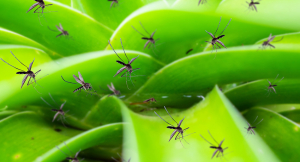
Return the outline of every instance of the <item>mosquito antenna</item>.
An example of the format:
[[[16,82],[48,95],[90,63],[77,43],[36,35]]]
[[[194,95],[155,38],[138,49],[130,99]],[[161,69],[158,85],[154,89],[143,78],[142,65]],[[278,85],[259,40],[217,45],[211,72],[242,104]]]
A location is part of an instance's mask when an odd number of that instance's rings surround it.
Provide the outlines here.
[[[213,139],[217,144],[218,146],[219,144],[213,137],[209,131],[208,132]]]
[[[174,120],[177,124],[178,126],[178,124],[172,117],[167,110],[165,106],[164,107],[164,108],[172,119],[173,119],[173,122]]]
[[[276,41],[271,41],[273,42],[277,42],[281,41],[284,37],[283,35],[281,39]]]
[[[161,117],[154,111],[155,114],[168,124],[172,126],[173,126],[173,125],[169,123]]]
[[[65,82],[73,84],[80,84],[78,83],[69,82],[65,80],[64,79],[61,75],[61,77]]]
[[[42,100],[49,106],[53,108],[55,108],[47,102],[41,97]]]
[[[213,36],[215,37],[215,35],[219,27],[221,20],[222,17],[220,17],[220,19],[217,29],[214,34]],[[220,33],[220,35],[221,35],[221,34]]]
[[[201,137],[207,142],[213,146],[215,145],[211,143],[207,140],[200,134]]]
[[[145,36],[132,26],[133,29],[141,35],[145,37],[147,36]]]
[[[272,83],[276,80],[279,75],[278,73],[276,77],[271,83]]]
[[[144,27],[141,22],[140,23],[142,27],[147,33],[148,34],[151,36]]]
[[[57,146],[56,147],[56,148],[66,155],[68,157],[70,156],[63,151]]]
[[[14,68],[22,71],[25,72],[25,71],[15,67],[5,61],[1,58],[0,58],[2,61]]]
[[[224,29],[220,34],[221,35],[226,29],[231,21],[231,19],[230,19],[227,25]]]
[[[123,46],[121,38],[120,39],[121,43],[124,53],[128,60],[128,64],[130,62],[127,56]]]
[[[258,122],[255,126],[257,125],[262,121],[264,120],[262,118],[262,120]]]
[[[110,43],[110,41],[108,41],[108,42],[112,49],[115,53],[120,59],[120,61],[121,59],[123,63],[124,62],[118,55],[115,51]]]

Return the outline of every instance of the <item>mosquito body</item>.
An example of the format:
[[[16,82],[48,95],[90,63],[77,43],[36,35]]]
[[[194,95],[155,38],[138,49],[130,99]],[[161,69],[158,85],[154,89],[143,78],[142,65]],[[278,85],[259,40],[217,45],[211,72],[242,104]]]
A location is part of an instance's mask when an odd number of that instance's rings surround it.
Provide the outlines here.
[[[268,40],[263,42],[262,47],[259,48],[265,49],[268,45],[270,48],[275,48],[275,46],[269,43],[274,42],[278,42],[282,40],[283,38],[283,36],[280,40],[274,41],[273,41],[276,36],[272,36],[272,34],[270,34],[270,37],[269,35]]]
[[[167,112],[174,122],[175,121],[177,124],[177,126],[175,126],[169,123],[161,117],[154,111],[155,114],[168,124],[171,125],[166,127],[169,129],[174,129],[174,130],[170,137],[169,141],[173,138],[176,133],[178,134],[175,136],[175,140],[179,139],[181,138],[185,140],[183,134],[188,128],[189,130],[189,127],[188,127],[184,129],[182,129],[181,125],[184,119],[184,118],[178,123],[174,120],[167,110],[166,107],[164,107]],[[180,141],[181,143],[181,140]]]
[[[124,66],[125,67],[123,67],[117,71],[117,72],[114,76],[114,77],[121,73],[121,72],[125,70],[127,71],[120,76],[123,77],[126,73],[126,80],[127,88],[129,89],[127,82],[127,73],[129,73],[129,75],[130,81],[131,79],[131,75],[133,71],[140,69],[140,68],[133,69],[131,65],[134,61],[134,60],[138,58],[140,56],[138,56],[134,58],[129,61],[129,60],[122,45],[123,50],[125,55],[128,60],[128,61],[127,65],[118,55],[113,48],[109,41],[108,42],[115,53],[119,58],[122,61],[117,60],[116,62]],[[120,38],[121,44],[123,43],[122,42]],[[132,81],[130,82],[132,82],[133,86],[134,85]]]
[[[44,13],[44,9],[47,7],[52,5],[54,4],[48,4],[46,5],[44,1],[45,0],[34,0],[38,3],[33,4],[29,9],[27,12],[27,13],[36,7],[39,6],[34,12],[34,13],[38,13],[38,15],[41,13],[42,17],[45,12]],[[42,12],[38,12],[39,10],[40,8],[42,11]],[[54,12],[56,11],[52,11],[50,12]],[[40,17],[39,18],[40,20]]]
[[[67,160],[71,160],[71,162],[80,162],[84,160],[84,159],[79,160],[78,157],[79,154],[81,150],[80,150],[76,153],[74,157],[71,157],[60,149],[59,148],[58,146],[55,147],[67,156],[66,159]],[[66,144],[64,141],[64,143],[65,145],[72,154],[73,154]]]
[[[256,5],[260,4],[258,0],[258,2],[254,2],[254,0],[251,0],[250,4],[249,2],[245,2],[248,4],[248,8],[252,10],[255,10],[257,13],[257,10]]]
[[[155,48],[155,42],[159,40],[159,38],[155,40],[154,38],[153,38],[156,31],[156,30],[150,35],[151,34],[147,32],[147,31],[143,26],[141,22],[140,23],[142,27],[146,32],[149,36],[150,37],[148,37],[144,35],[132,26],[132,28],[136,31],[141,35],[144,36],[140,39],[147,40],[147,42],[145,44],[143,49],[145,49],[148,45],[148,48],[150,48],[152,44]],[[150,46],[149,44],[150,42]]]
[[[36,75],[42,70],[38,70],[38,71],[34,73],[35,72],[31,71],[32,66],[34,62],[34,59],[30,64],[28,68],[26,65],[25,65],[18,59],[17,58],[14,54],[10,51],[15,58],[24,66],[27,68],[27,71],[22,70],[13,66],[5,61],[1,58],[0,59],[7,64],[14,68],[18,70],[21,70],[15,74],[25,74],[24,78],[23,78],[21,87],[21,89],[29,76],[29,79],[27,85],[28,86],[30,82],[31,78],[36,82],[34,83],[37,83],[35,77],[36,79]]]
[[[107,85],[107,86],[113,93],[108,96],[115,95],[117,96],[121,94],[120,91],[116,90],[116,89],[113,84],[112,82],[110,87],[110,85]]]
[[[148,99],[142,102],[146,103],[153,102],[158,102],[153,98],[149,98],[151,99]]]
[[[209,130],[208,132],[212,138],[217,144],[218,145],[215,145],[211,143],[207,140],[200,134],[201,137],[207,142],[211,145],[210,148],[215,149],[214,154],[213,152],[212,159],[216,154],[216,157],[221,157],[223,156],[224,158],[224,152],[227,148],[228,150],[228,147],[224,148],[222,147],[222,143],[223,143],[225,139],[224,139],[219,143],[216,141],[210,133]]]
[[[218,30],[221,20],[221,17],[219,23],[219,24],[217,28],[217,29],[214,34],[210,33],[206,31],[212,38],[212,41],[211,42],[207,41],[204,41],[212,45],[213,48],[212,53],[213,51],[215,46],[217,46],[216,48],[216,53],[217,51],[217,47],[220,49],[222,48],[216,43],[218,43],[224,47],[225,48],[227,47],[218,39],[220,39],[226,35],[221,35],[226,29],[228,26],[231,20],[231,18],[229,21],[227,25],[224,29],[219,35],[219,36],[216,37],[216,33]]]
[[[198,2],[198,6],[201,4],[203,4],[207,2],[207,0],[199,0]]]
[[[255,129],[257,125],[262,121],[264,120],[262,118],[262,120],[258,122],[255,126],[251,126],[247,121],[248,127],[249,128],[243,127],[247,130],[247,134],[254,134],[255,136],[254,127]],[[258,116],[257,116],[253,122],[253,124],[256,120]]]
[[[73,93],[78,92],[76,91],[80,91],[80,93],[83,88],[87,93],[88,91],[93,89],[90,83],[85,83],[85,81],[84,81],[82,76],[80,72],[78,72],[79,78],[77,76],[73,75],[73,76],[77,82],[78,83],[69,82],[65,80],[64,80],[65,79],[61,76],[63,80],[68,83],[75,84],[81,84],[82,86],[74,90]]]
[[[60,34],[55,37],[57,38],[63,36],[67,37],[65,38],[73,38],[71,37],[70,37],[68,31],[64,30],[61,24],[58,25],[60,26],[56,25],[57,30],[62,33],[60,33]],[[58,32],[54,30],[53,30],[48,27],[51,31]]]
[[[110,8],[115,7],[117,4],[118,6],[118,0],[107,0],[112,2]]]
[[[274,93],[276,93],[275,87],[278,86],[276,84],[280,82],[284,77],[277,82],[274,83],[274,82],[277,78],[279,74],[278,74],[274,80],[273,83],[268,80],[269,86],[265,86],[267,87],[267,91],[270,93],[273,89]]]

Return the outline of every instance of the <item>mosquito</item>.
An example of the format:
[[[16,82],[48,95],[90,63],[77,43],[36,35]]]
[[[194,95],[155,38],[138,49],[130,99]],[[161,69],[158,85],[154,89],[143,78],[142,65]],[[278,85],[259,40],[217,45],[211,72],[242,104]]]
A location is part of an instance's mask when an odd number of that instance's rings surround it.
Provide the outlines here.
[[[221,156],[225,157],[224,156],[223,152],[227,149],[229,148],[227,147],[223,149],[222,146],[223,141],[224,143],[225,138],[219,143],[216,141],[210,133],[209,130],[208,132],[212,138],[217,144],[217,146],[211,143],[207,140],[200,134],[201,137],[207,142],[211,145],[210,148],[215,149],[216,149],[213,154],[211,159],[213,159],[213,158],[216,154],[216,158],[219,157],[223,157]]]
[[[128,89],[130,90],[127,83],[127,73],[129,73],[129,77],[132,84],[134,85],[131,79],[131,75],[133,71],[138,70],[141,68],[132,69],[132,66],[131,65],[135,59],[136,59],[140,56],[138,56],[134,58],[129,61],[129,60],[124,49],[122,42],[122,41],[120,38],[121,43],[124,53],[128,60],[128,61],[127,65],[118,55],[115,51],[110,43],[110,41],[108,41],[108,42],[115,53],[119,58],[121,60],[123,61],[121,61],[117,60],[116,62],[124,66],[125,67],[123,67],[117,71],[117,72],[114,76],[114,77],[118,75],[120,73],[126,69],[126,72],[120,76],[123,77],[126,73],[126,84]]]
[[[108,96],[115,95],[117,96],[121,94],[120,91],[116,90],[116,89],[113,84],[112,82],[110,87],[110,85],[107,85],[107,86],[113,93]]]
[[[212,53],[214,49],[215,44],[217,46],[216,48],[216,53],[217,51],[217,47],[220,49],[222,48],[216,43],[218,43],[224,47],[225,49],[226,47],[219,39],[225,36],[226,35],[221,35],[225,30],[228,26],[231,20],[231,18],[229,21],[227,25],[224,29],[219,35],[218,37],[215,37],[216,31],[217,33],[221,20],[221,16],[220,19],[219,24],[217,28],[217,29],[214,34],[210,33],[206,31],[212,38],[212,41],[211,42],[207,41],[204,41],[211,44],[213,48]]]
[[[283,36],[280,40],[274,41],[273,41],[276,36],[272,36],[272,32],[268,38],[268,40],[263,42],[262,47],[259,48],[265,49],[268,45],[270,48],[274,48],[276,47],[271,44],[269,43],[274,42],[278,42],[282,40],[283,38]]]
[[[119,154],[120,153],[117,153],[120,158],[122,161],[122,162],[125,161],[126,161],[126,160],[122,158]],[[111,157],[114,161],[119,162],[118,160],[113,157]],[[131,158],[128,158],[130,159],[126,162],[130,162]]]
[[[67,160],[71,160],[71,162],[80,162],[84,160],[84,159],[79,160],[78,157],[79,154],[81,150],[80,150],[75,154],[74,158],[70,156],[64,152],[60,149],[59,148],[58,146],[55,147],[67,156],[66,159]],[[65,145],[69,151],[73,154],[72,152],[66,144],[64,141],[64,143]]]
[[[80,72],[78,70],[79,79],[77,76],[73,75],[73,76],[78,83],[69,82],[67,81],[61,76],[64,81],[68,83],[75,84],[81,84],[82,86],[74,90],[73,93],[77,92],[79,89],[79,93],[80,93],[82,88],[83,89],[88,93],[90,89],[91,90],[93,89],[91,84],[89,83],[85,83],[85,81],[84,81],[82,76]],[[95,89],[94,91],[96,92]]]
[[[56,113],[53,118],[52,122],[54,122],[56,118],[60,115],[60,118],[57,120],[61,120],[63,125],[66,127],[63,121],[64,119],[65,121],[65,114],[70,110],[64,111],[62,110],[66,102],[65,100],[65,102],[61,104],[59,109],[57,109],[50,104],[44,99],[41,97],[42,100],[49,106],[53,108],[53,109],[50,110],[55,112],[56,112]],[[55,104],[57,104],[53,98],[49,92],[49,95],[52,100]]]
[[[13,66],[5,61],[1,58],[0,59],[7,64],[14,68],[18,70],[20,70],[20,72],[15,73],[18,74],[26,74],[23,79],[22,82],[21,89],[29,76],[30,77],[28,81],[27,86],[29,85],[31,78],[33,78],[33,80],[34,80],[36,84],[39,84],[35,81],[37,80],[35,79],[37,74],[41,71],[41,69],[36,72],[35,73],[31,71],[32,66],[35,59],[30,63],[29,67],[28,67],[21,62],[12,52],[13,51],[10,51],[13,56],[24,66],[27,68],[27,71],[22,70]]]
[[[62,32],[60,34],[55,37],[57,38],[63,36],[65,36],[67,39],[70,38],[72,39],[71,35],[70,37],[68,31],[64,30],[60,22],[59,27],[57,24],[56,27],[57,28],[59,32]],[[52,30],[48,25],[49,30],[56,32],[58,32],[56,30]]]
[[[267,92],[269,92],[269,95],[272,90],[273,90],[275,94],[276,92],[275,88],[277,85],[276,84],[280,82],[284,77],[277,82],[273,83],[268,80],[269,86],[265,86],[267,87]],[[279,74],[278,74],[274,80],[273,82],[276,80]]]
[[[261,3],[259,3],[260,0],[256,2],[253,1],[255,0],[251,0],[250,4],[249,2],[245,2],[248,4],[248,8],[252,10],[254,10],[255,9],[257,13],[257,10],[256,5]]]
[[[49,6],[54,5],[52,4],[47,4],[46,6],[44,0],[34,0],[38,3],[33,4],[26,13],[27,13],[33,9],[37,6],[39,5],[39,6],[34,12],[34,13],[38,13],[39,20],[40,22],[40,18],[39,14],[41,13],[41,15],[45,18],[43,14],[47,12],[44,12],[44,9]],[[42,11],[43,12],[36,12],[39,11],[40,8]],[[57,12],[55,11],[49,11],[52,12]],[[40,23],[42,26],[41,22]]]
[[[190,128],[188,127],[184,129],[181,128],[181,125],[184,119],[184,118],[178,123],[174,120],[167,110],[165,106],[164,108],[172,119],[174,121],[177,123],[177,126],[175,126],[169,123],[161,117],[154,111],[155,114],[168,124],[171,125],[166,127],[169,129],[175,129],[171,135],[169,141],[173,138],[176,133],[179,133],[175,136],[175,140],[180,139],[180,138],[179,134],[180,136],[181,134],[181,138],[185,140],[188,143],[184,138],[183,133],[188,129]],[[183,148],[184,147],[182,143],[180,144],[182,144]],[[180,142],[182,141],[180,140]]]
[[[107,0],[112,2],[110,8],[115,7],[115,6],[120,4],[118,4],[118,0]]]
[[[150,48],[152,44],[153,45],[155,49],[155,42],[159,40],[161,38],[159,38],[155,40],[153,37],[156,31],[156,30],[150,35],[144,27],[140,21],[140,24],[142,27],[150,37],[147,37],[140,32],[132,26],[133,29],[141,35],[144,36],[140,39],[147,40],[147,42],[145,44],[143,49],[145,49],[148,45],[148,48]],[[150,42],[150,46],[149,44]]]
[[[201,4],[203,4],[207,2],[207,0],[199,0],[198,2],[198,6]]]
[[[143,103],[154,102],[158,102],[153,98],[149,98],[151,99],[148,99],[142,102],[145,102]]]
[[[247,130],[247,134],[252,134],[252,132],[255,136],[254,127],[255,129],[257,125],[262,121],[263,121],[263,119],[256,124],[254,125],[256,126],[251,126],[247,121],[248,127],[249,128],[243,127]],[[254,123],[258,117],[258,115],[253,122]]]

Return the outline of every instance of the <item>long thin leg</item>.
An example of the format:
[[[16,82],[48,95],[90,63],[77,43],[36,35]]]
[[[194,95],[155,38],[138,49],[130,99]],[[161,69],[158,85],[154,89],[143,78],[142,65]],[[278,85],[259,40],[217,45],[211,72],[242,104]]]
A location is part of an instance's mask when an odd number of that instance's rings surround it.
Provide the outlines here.
[[[130,62],[128,57],[127,56],[123,46],[121,38],[120,39],[121,43],[123,51],[124,51],[124,53],[128,60],[128,64]]]
[[[140,23],[142,27],[147,33],[150,37],[151,36],[144,27],[141,22]]]
[[[224,29],[220,34],[221,35],[226,29],[231,21],[231,19],[230,19],[227,25]]]
[[[133,29],[141,35],[145,37],[147,36],[145,36],[132,26]]]
[[[22,63],[12,52],[13,51],[10,51],[13,56],[24,66],[29,70],[29,67]]]
[[[209,131],[208,132],[212,138],[217,144],[218,146],[219,144],[213,137]]]
[[[217,29],[214,34],[213,36],[215,37],[215,35],[218,30],[221,20],[222,17],[220,17],[220,19]],[[220,35],[221,35],[221,34],[220,33]]]
[[[168,114],[172,119],[172,120],[176,122],[177,124],[177,125],[179,124],[175,121],[167,110],[167,109],[164,105],[164,108]]]
[[[122,60],[123,63],[125,63],[118,55],[115,51],[110,43],[110,41],[108,41],[108,42],[112,49],[119,58],[121,60]]]
[[[161,117],[154,111],[155,114],[164,121],[168,124],[174,127],[175,127],[175,126],[169,123]]]

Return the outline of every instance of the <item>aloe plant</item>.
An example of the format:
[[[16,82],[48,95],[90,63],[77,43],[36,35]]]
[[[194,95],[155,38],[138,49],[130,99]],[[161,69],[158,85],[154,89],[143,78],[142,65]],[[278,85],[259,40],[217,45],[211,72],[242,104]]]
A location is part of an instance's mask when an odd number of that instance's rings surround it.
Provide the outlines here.
[[[113,161],[112,157],[121,160],[118,154],[128,161],[130,157],[132,162],[163,161],[210,161],[214,151],[201,136],[209,137],[208,130],[219,143],[224,139],[223,146],[229,148],[224,151],[224,157],[229,161],[295,161],[299,158],[299,110],[298,97],[300,78],[298,74],[300,47],[299,1],[263,0],[257,6],[258,12],[248,10],[247,3],[236,0],[210,0],[198,6],[198,0],[122,0],[114,7],[110,8],[111,1],[79,0],[65,0],[45,1],[46,4],[53,4],[44,10],[57,12],[44,13],[45,18],[26,12],[35,1],[0,1],[0,58],[14,65],[19,62],[10,54],[11,50],[26,66],[35,58],[32,70],[42,69],[37,76],[39,86],[25,86],[20,89],[22,79],[13,68],[1,61],[0,100],[1,161],[62,161],[67,157],[57,147],[71,156],[80,150],[79,158],[85,161]],[[113,77],[122,66],[115,62],[118,58],[109,45],[108,40],[122,59],[126,59],[120,42],[121,37],[128,59],[139,56],[131,66],[141,69],[131,75],[145,75],[131,78],[134,85],[128,82],[129,90],[126,85],[126,78]],[[166,123],[156,116],[154,111],[168,120],[164,105],[176,121],[183,119],[182,128],[190,127],[184,134],[187,142],[173,139],[168,143],[172,131],[167,129]],[[212,53],[212,47],[204,41],[211,41],[211,37],[205,31],[214,33],[221,18],[220,30],[232,19],[221,40],[227,47]],[[76,94],[72,93],[78,86],[64,82],[61,78],[74,82],[73,74],[77,75],[79,71],[84,77],[85,82],[90,83],[97,92],[92,96],[83,92]],[[66,101],[64,106],[66,121],[66,128],[60,121],[52,122],[54,114],[49,106],[41,100],[52,101],[48,94],[49,92],[57,103],[51,103],[55,108]],[[146,42],[131,26],[142,32],[140,21],[150,34],[155,31],[154,39],[160,38],[155,44],[155,48],[143,49]],[[276,87],[276,93],[266,94],[267,79],[272,81],[279,74],[285,78]],[[58,33],[49,30],[60,23],[73,39],[57,38]],[[282,41],[272,43],[276,49],[260,49],[263,42],[267,40],[270,33],[276,36],[275,41],[283,37]],[[264,120],[254,129],[255,135],[248,135],[245,127],[257,117]],[[107,86],[112,83],[121,92],[121,96],[112,96]],[[148,103],[142,102],[153,97],[157,102]]]

